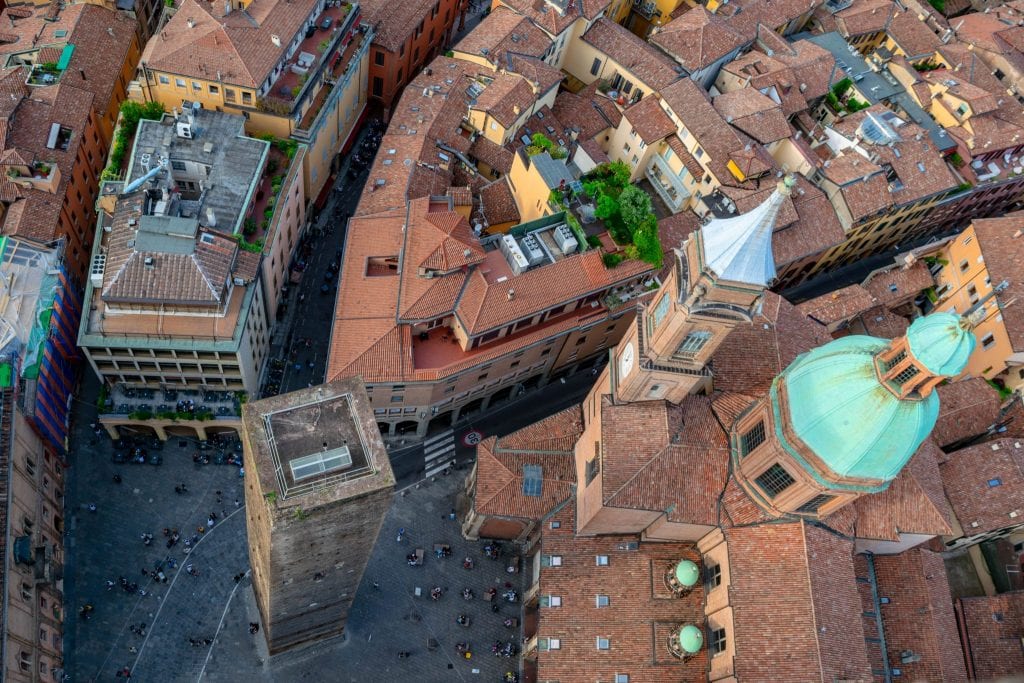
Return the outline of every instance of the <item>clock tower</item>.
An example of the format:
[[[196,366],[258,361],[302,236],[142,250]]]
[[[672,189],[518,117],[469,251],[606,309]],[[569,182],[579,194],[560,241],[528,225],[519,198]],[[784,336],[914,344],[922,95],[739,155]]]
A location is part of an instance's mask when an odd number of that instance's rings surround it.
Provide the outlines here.
[[[734,326],[750,322],[759,311],[764,291],[776,275],[771,243],[776,217],[796,181],[791,175],[779,181],[775,190],[762,204],[742,215],[713,219],[684,242],[681,249],[674,250],[675,266],[649,304],[640,307],[634,324],[617,347],[611,371],[613,393],[617,401],[667,400],[678,404],[686,395],[711,391],[712,373],[708,363],[714,351]]]

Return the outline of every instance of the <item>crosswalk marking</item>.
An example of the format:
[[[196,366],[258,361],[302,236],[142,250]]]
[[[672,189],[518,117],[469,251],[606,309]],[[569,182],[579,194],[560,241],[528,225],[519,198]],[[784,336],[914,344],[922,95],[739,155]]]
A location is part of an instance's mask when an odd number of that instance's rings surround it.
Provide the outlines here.
[[[449,430],[428,439],[424,443],[424,458],[425,476],[429,477],[441,472],[450,467],[454,463],[456,456],[456,450],[455,439],[453,430]]]

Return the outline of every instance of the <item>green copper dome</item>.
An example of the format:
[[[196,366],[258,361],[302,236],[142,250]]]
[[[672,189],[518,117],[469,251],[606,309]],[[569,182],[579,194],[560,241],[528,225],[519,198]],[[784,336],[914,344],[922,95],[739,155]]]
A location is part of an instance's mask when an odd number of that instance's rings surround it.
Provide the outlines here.
[[[799,357],[780,376],[786,387],[790,422],[794,431],[836,475],[888,481],[895,477],[933,428],[939,411],[938,395],[934,392],[923,398],[901,400],[882,385],[875,372],[874,355],[888,347],[889,341],[868,336],[848,336],[830,342]],[[778,396],[773,386],[772,400],[778,415]]]
[[[687,624],[680,629],[678,635],[679,644],[683,651],[689,654],[695,654],[701,649],[703,642],[703,634],[701,629],[691,624]]]
[[[906,334],[910,350],[913,356],[931,372],[936,375],[953,376],[959,375],[966,368],[968,360],[975,347],[976,340],[964,318],[953,313],[941,312],[916,319],[910,326]]]
[[[688,588],[693,586],[697,583],[699,576],[699,570],[696,564],[689,560],[682,560],[675,566],[674,575],[677,581],[683,586]]]

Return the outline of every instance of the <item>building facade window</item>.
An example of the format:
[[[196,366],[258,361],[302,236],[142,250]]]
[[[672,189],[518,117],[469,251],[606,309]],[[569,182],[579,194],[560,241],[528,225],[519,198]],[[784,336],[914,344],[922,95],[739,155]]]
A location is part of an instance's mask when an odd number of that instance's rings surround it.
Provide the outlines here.
[[[708,640],[708,645],[709,651],[713,657],[723,653],[726,649],[726,632],[724,628],[711,628]]]
[[[694,359],[700,352],[703,347],[709,342],[712,337],[711,332],[705,331],[692,331],[686,335],[673,355],[674,358],[688,361]]]
[[[721,566],[718,564],[706,564],[704,571],[704,580],[705,592],[709,592],[722,584],[722,577]]]
[[[819,509],[834,499],[835,496],[827,494],[818,494],[797,508],[796,512],[810,514],[817,513]]]
[[[374,54],[374,63],[379,66],[383,66],[385,63],[385,55],[383,51],[377,50]]]
[[[754,480],[769,499],[773,499],[796,482],[793,478],[779,463],[775,463]]]
[[[762,420],[740,437],[740,456],[743,457],[750,453],[765,441],[766,437],[765,425]]]

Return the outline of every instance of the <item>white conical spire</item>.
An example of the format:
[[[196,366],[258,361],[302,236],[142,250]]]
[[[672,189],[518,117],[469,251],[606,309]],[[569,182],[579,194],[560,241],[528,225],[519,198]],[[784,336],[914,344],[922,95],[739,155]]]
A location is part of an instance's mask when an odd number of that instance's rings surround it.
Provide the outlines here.
[[[723,219],[715,218],[701,229],[705,264],[721,279],[766,287],[774,278],[776,273],[771,239],[777,214],[785,198],[789,196],[796,179],[788,175],[777,184],[776,190],[761,204],[747,213]]]

